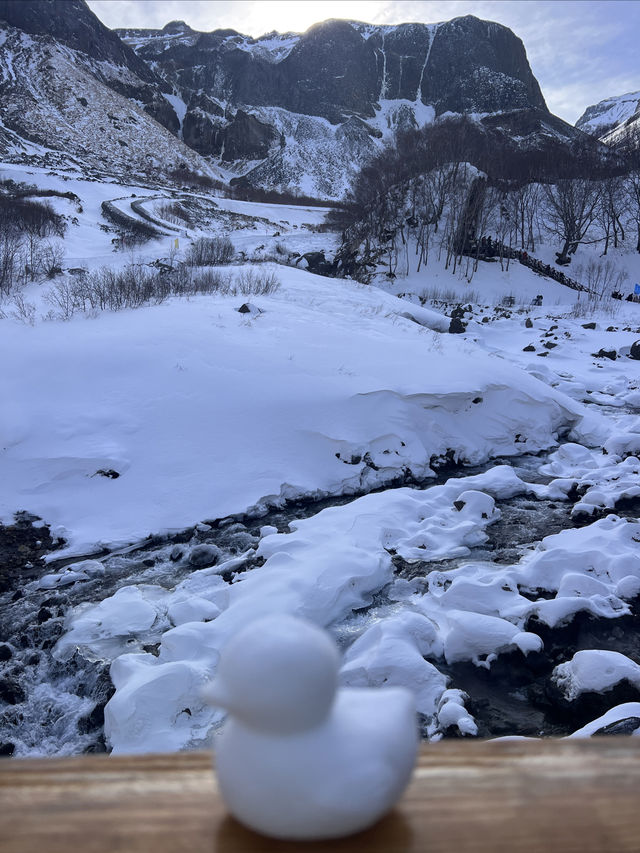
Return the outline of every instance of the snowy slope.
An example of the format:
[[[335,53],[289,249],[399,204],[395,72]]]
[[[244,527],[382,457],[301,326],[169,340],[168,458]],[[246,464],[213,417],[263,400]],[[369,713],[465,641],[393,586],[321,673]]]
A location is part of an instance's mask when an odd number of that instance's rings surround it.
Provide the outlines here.
[[[19,158],[23,155],[46,157],[46,148],[59,152],[57,160],[118,175],[160,176],[182,165],[210,175],[216,171],[144,111],[144,105],[121,95],[105,84],[106,79],[125,87],[141,86],[141,81],[128,69],[105,62],[94,62],[84,55],[43,36],[32,36],[13,28],[6,27],[1,31],[0,62],[1,121],[10,132],[0,142],[2,154]]]
[[[639,304],[584,305],[579,294],[518,264],[482,263],[472,282],[445,269],[434,251],[427,267],[385,285],[400,294],[264,262],[222,268],[238,284],[243,274],[275,273],[281,287],[268,295],[220,293],[167,301],[130,311],[78,313],[68,322],[45,317],[48,282],[33,283],[24,292],[36,307],[34,325],[19,322],[5,302],[0,317],[0,359],[21,368],[0,374],[0,514],[6,523],[17,509],[39,514],[67,544],[48,556],[48,569],[24,588],[24,607],[55,595],[58,616],[33,626],[41,641],[36,685],[19,708],[0,709],[0,728],[21,715],[35,722],[29,737],[11,735],[17,754],[74,752],[94,742],[77,724],[111,695],[86,696],[82,670],[74,687],[65,679],[43,684],[54,629],[53,664],[104,673],[109,663],[115,694],[105,709],[105,732],[114,752],[184,749],[208,744],[221,717],[203,704],[199,690],[214,672],[221,646],[240,626],[263,612],[292,612],[329,627],[343,647],[342,683],[352,685],[399,684],[413,688],[428,738],[479,732],[478,714],[456,680],[462,670],[494,679],[494,662],[509,654],[504,670],[539,666],[545,637],[583,617],[593,627],[610,621],[623,639],[640,595],[639,523],[631,516],[640,496],[640,362],[628,356],[640,333]],[[153,239],[133,252],[113,252],[99,209],[105,199],[133,215],[132,201],[151,214],[173,194],[14,165],[2,166],[3,176],[75,193],[81,202],[55,197],[51,204],[69,217],[64,267],[141,264],[167,258],[176,237]],[[335,236],[309,230],[322,221],[322,209],[252,204],[182,192],[179,203],[203,214],[180,230],[178,257],[202,233],[228,233],[246,255],[335,246]],[[579,703],[585,693],[637,681],[637,666],[598,646],[585,658],[568,645],[565,657],[554,657],[555,681],[569,703]],[[566,528],[552,534],[544,517],[539,535],[527,530],[517,553],[499,561],[482,549],[501,522],[512,553],[516,525],[505,504],[518,497],[541,512],[562,509]],[[291,518],[250,535],[247,509],[259,516],[290,498],[354,497],[302,520]],[[54,559],[182,530],[182,534],[143,552],[59,567]],[[451,302],[474,303],[463,335],[446,334],[450,318],[416,303],[417,294],[431,290],[434,301],[449,288]],[[448,459],[483,464],[484,471],[433,484],[433,468]],[[242,549],[219,559],[215,548],[196,544],[200,532],[241,537]],[[630,282],[640,280],[638,254],[623,248],[613,256],[628,269]],[[607,723],[631,712],[625,704],[613,710],[604,697],[599,710],[567,731],[604,712]],[[84,592],[98,576],[115,586]],[[580,246],[575,263],[600,249]],[[536,253],[551,260],[553,246],[538,246]],[[10,667],[24,654],[16,640]],[[506,294],[516,299],[509,311],[500,304]],[[129,577],[131,567],[158,575]],[[530,304],[540,292],[544,306]]]
[[[606,99],[594,105],[587,107],[584,113],[576,122],[576,127],[585,132],[602,139],[609,136],[611,132],[623,125],[640,113],[640,91]]]
[[[580,421],[580,408],[509,365],[400,317],[402,302],[372,288],[315,277],[301,271],[284,269],[277,273],[283,284],[278,294],[251,300],[264,312],[249,320],[237,312],[239,297],[203,297],[91,320],[45,323],[26,329],[7,322],[2,341],[3,357],[26,346],[20,375],[2,377],[4,399],[21,400],[21,408],[5,411],[3,428],[4,466],[2,513],[5,517],[20,507],[51,521],[75,554],[90,551],[100,544],[126,544],[158,531],[185,527],[197,520],[228,515],[254,505],[299,495],[351,492],[373,487],[409,472],[418,478],[430,475],[430,460],[453,450],[456,456],[477,463],[494,454],[519,452],[514,436],[525,432],[535,410],[539,430],[528,438],[527,448],[535,451],[553,444],[557,430]],[[95,474],[99,469],[115,469],[121,476],[113,482]],[[495,408],[505,411],[504,422],[497,426]],[[471,403],[480,395],[484,404]]]

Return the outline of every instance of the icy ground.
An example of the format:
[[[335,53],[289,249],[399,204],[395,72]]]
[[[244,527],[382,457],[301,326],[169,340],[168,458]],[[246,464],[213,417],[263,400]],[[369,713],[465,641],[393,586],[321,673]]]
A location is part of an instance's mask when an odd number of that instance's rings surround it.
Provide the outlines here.
[[[200,699],[200,689],[215,669],[220,647],[237,628],[264,611],[297,613],[331,629],[344,651],[344,684],[405,684],[415,690],[425,736],[499,734],[591,733],[603,726],[640,727],[637,622],[640,593],[640,363],[628,355],[640,332],[640,305],[618,303],[616,316],[576,306],[577,295],[517,265],[502,274],[497,265],[484,264],[471,285],[476,292],[464,335],[447,334],[449,319],[419,300],[265,261],[254,269],[275,271],[281,285],[275,293],[249,297],[253,309],[239,314],[244,297],[220,293],[65,321],[43,318],[45,285],[32,285],[28,294],[38,314],[33,325],[17,322],[10,312],[0,323],[2,364],[20,367],[2,372],[0,515],[7,526],[19,510],[42,518],[63,544],[27,584],[3,597],[0,618],[7,642],[0,646],[0,741],[11,741],[17,755],[96,749],[95,731],[102,732],[102,705],[116,687],[104,710],[105,744],[115,752],[187,749],[209,742],[219,718]],[[308,230],[320,212],[221,201],[207,216],[210,230],[227,231],[246,256],[329,247],[334,237]],[[158,188],[114,187],[43,174],[31,177],[78,193],[84,217],[68,234],[66,266],[126,262],[110,250],[111,233],[96,229],[101,201],[158,196]],[[430,268],[420,282],[396,281],[397,291],[446,286],[471,300],[470,285]],[[169,230],[137,251],[139,263],[165,257],[174,233]],[[204,230],[194,224],[180,231],[181,251]],[[152,536],[147,550],[103,557]],[[457,465],[478,466],[478,473],[441,474]],[[307,502],[306,519],[290,511],[296,500]],[[530,298],[544,291],[544,307],[532,307]],[[500,306],[505,293],[515,296],[514,308]],[[491,691],[502,693],[501,707],[491,706]]]

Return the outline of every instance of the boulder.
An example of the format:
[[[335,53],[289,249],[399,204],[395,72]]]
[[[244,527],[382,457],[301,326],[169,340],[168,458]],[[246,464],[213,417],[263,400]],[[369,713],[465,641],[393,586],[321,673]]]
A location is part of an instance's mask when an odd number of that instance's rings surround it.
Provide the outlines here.
[[[221,554],[220,550],[215,545],[209,544],[201,544],[196,546],[190,551],[189,558],[190,565],[200,568],[211,566],[216,564],[220,558]]]
[[[461,320],[458,316],[452,316],[448,331],[452,334],[456,334],[465,332],[467,327]]]

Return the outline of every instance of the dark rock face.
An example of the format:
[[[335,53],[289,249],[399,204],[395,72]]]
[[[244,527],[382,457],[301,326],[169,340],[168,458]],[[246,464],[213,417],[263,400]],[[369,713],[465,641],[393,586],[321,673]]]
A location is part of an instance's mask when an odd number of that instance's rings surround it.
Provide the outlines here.
[[[354,171],[379,149],[377,140],[398,130],[413,129],[444,113],[480,112],[507,136],[531,137],[533,147],[544,147],[549,124],[563,139],[582,134],[550,114],[529,65],[522,42],[506,27],[467,16],[439,25],[411,24],[383,27],[335,19],[314,26],[302,34],[271,35],[255,40],[229,29],[197,34],[181,22],[173,22],[163,30],[118,31],[165,80],[165,89],[178,93],[188,107],[181,130],[184,141],[203,155],[230,161],[263,160],[241,179],[243,183],[283,188],[295,188],[296,172],[309,174],[315,168],[314,181],[318,195],[340,196]],[[289,138],[295,141],[295,152],[287,147]],[[328,164],[323,170],[317,165],[323,158]]]
[[[341,20],[331,20],[314,26],[300,36],[282,60],[260,47],[260,42],[226,29],[197,35],[179,21],[167,26],[187,36],[174,42],[162,38],[159,31],[135,31],[136,40],[144,37],[138,49],[139,57],[158,64],[167,77],[183,89],[200,90],[238,105],[277,106],[295,113],[323,117],[335,124],[346,120],[350,115],[373,118],[380,99],[405,99],[435,106],[436,115],[446,112],[487,112],[528,108],[547,109],[540,89],[531,71],[522,42],[506,27],[469,16],[436,26],[409,24],[383,29]],[[118,31],[126,38],[133,38],[133,33]]]
[[[271,146],[278,138],[278,134],[272,126],[261,121],[254,116],[240,109],[226,124],[216,118],[217,112],[212,115],[199,108],[187,111],[182,129],[183,140],[195,150],[204,155],[214,155],[220,157],[222,161],[249,160],[262,159],[268,156]]]
[[[116,33],[102,24],[89,8],[83,0],[0,0],[0,19],[30,34],[49,35],[58,41],[95,59],[110,61],[118,65],[128,67],[144,81],[155,81],[156,77],[148,66],[137,57],[133,50],[123,43]]]
[[[429,73],[423,78],[421,94],[423,102],[435,104],[437,114],[447,111],[458,112],[492,112],[530,107],[546,110],[546,105],[538,84],[530,69],[523,44],[508,28],[467,15],[441,25],[435,34],[429,60]]]
[[[634,342],[631,347],[630,352],[630,357],[635,360],[640,360],[640,340]]]
[[[82,0],[0,0],[0,17],[55,49],[58,42],[79,52],[81,69],[125,98],[143,106],[144,111],[199,154],[232,165],[245,183],[336,198],[344,195],[355,172],[379,150],[381,141],[399,130],[416,128],[444,113],[485,113],[484,122],[497,121],[495,129],[518,138],[535,137],[534,147],[550,135],[540,125],[558,130],[561,140],[580,133],[551,116],[529,66],[522,42],[506,27],[467,15],[439,25],[411,24],[383,27],[345,20],[328,20],[301,34],[270,34],[257,40],[229,29],[203,33],[193,31],[182,21],[171,21],[161,30],[107,30]],[[26,137],[77,154],[83,142],[58,141],[32,109],[28,124],[18,116],[10,127]],[[144,142],[148,154],[143,171],[172,159],[149,139]],[[110,140],[111,160],[122,162],[121,145],[129,154],[133,142],[121,136]],[[88,114],[99,100],[91,85],[75,95],[85,101],[83,121],[89,122]],[[67,107],[58,105],[69,128],[80,126]],[[101,119],[89,121],[93,128],[110,130]],[[19,98],[29,98],[27,80]],[[174,97],[182,100],[186,108],[174,107]],[[97,144],[105,152],[110,146]]]
[[[281,64],[283,73],[274,78],[276,103],[293,112],[323,117],[334,123],[338,123],[354,113],[371,117],[375,115],[373,104],[378,99],[381,83],[381,65],[374,45],[369,45],[351,24],[345,21],[328,21],[311,28],[305,33],[286,59]]]
[[[234,118],[224,130],[224,150],[222,156],[223,160],[232,161],[238,159],[260,159],[267,156],[271,145],[278,137],[276,131],[269,125],[260,121],[256,118],[242,110],[238,110]]]

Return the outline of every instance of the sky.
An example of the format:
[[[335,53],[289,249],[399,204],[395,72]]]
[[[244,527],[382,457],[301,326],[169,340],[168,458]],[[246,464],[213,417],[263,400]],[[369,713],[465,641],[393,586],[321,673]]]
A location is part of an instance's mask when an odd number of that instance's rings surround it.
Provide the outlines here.
[[[523,40],[533,72],[538,80],[550,110],[572,124],[588,106],[606,98],[640,90],[640,61],[636,42],[640,31],[640,0],[442,0],[303,0],[148,0],[88,0],[89,7],[109,28],[124,27],[161,28],[171,20],[183,20],[194,29],[204,31],[228,27],[256,38],[272,30],[302,32],[314,23],[331,18],[355,19],[376,24],[395,24],[409,22],[432,23],[470,14],[507,25]]]

